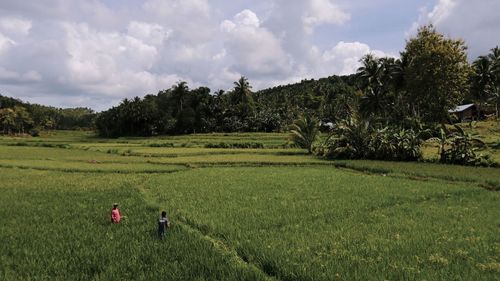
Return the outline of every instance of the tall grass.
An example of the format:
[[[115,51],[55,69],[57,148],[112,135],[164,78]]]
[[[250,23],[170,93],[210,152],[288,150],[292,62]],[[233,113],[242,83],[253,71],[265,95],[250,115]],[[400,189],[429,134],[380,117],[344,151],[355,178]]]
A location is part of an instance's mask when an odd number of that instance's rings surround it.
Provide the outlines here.
[[[266,273],[284,280],[330,280],[334,279],[353,280],[492,280],[498,272],[497,248],[499,227],[495,222],[500,214],[497,206],[500,202],[499,194],[465,184],[448,184],[441,182],[424,182],[346,172],[327,167],[246,168],[217,168],[194,170],[189,177],[179,174],[151,178],[144,192],[158,204],[173,206],[176,219],[187,223],[205,233],[233,246],[242,258],[257,266]]]
[[[136,188],[144,178],[140,176],[125,176],[73,174],[70,179],[66,173],[53,172],[19,171],[0,168],[0,193],[0,221],[2,225],[0,233],[0,280],[7,280],[265,280],[266,276],[258,270],[245,264],[235,262],[234,257],[216,248],[212,242],[173,222],[173,227],[163,242],[156,237],[156,220],[160,210],[150,205],[142,199]],[[121,211],[127,218],[119,225],[110,225],[108,215],[111,202],[119,202]]]

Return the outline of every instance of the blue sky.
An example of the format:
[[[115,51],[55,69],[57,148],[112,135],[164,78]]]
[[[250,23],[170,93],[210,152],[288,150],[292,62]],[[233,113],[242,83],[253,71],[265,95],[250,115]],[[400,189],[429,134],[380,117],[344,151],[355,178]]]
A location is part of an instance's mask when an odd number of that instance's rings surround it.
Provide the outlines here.
[[[0,4],[0,93],[30,101],[61,107],[85,106],[100,110],[107,109],[126,97],[142,96],[168,88],[178,81],[187,81],[191,87],[209,86],[212,90],[229,89],[240,75],[246,75],[255,89],[299,81],[306,78],[318,78],[336,74],[347,74],[355,72],[363,55],[370,53],[380,56],[398,56],[408,38],[412,36],[420,25],[432,23],[446,36],[466,39],[470,61],[500,43],[500,18],[496,15],[500,8],[500,0],[483,0],[479,1],[457,0],[271,0],[264,1],[194,0],[44,0],[34,1],[2,0]]]

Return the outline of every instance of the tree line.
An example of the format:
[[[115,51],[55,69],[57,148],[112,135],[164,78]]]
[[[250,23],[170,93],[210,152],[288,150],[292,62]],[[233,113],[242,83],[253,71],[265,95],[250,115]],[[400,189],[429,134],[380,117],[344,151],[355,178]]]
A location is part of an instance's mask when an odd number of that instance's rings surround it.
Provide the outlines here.
[[[442,124],[450,120],[449,110],[466,101],[476,102],[481,110],[487,105],[496,105],[498,115],[500,72],[500,52],[497,46],[490,54],[478,58],[471,66],[468,62],[465,43],[461,40],[446,38],[431,25],[421,27],[415,37],[409,39],[399,58],[378,58],[370,54],[362,58],[362,66],[355,75],[343,76],[333,76],[317,80],[304,80],[299,83],[271,88],[254,92],[247,78],[242,77],[234,83],[234,88],[227,92],[220,90],[213,93],[206,87],[190,89],[186,82],[180,82],[171,88],[143,98],[125,99],[117,106],[101,113],[96,120],[96,128],[101,136],[109,137],[218,132],[262,131],[286,131],[302,115],[310,115],[323,124],[331,124],[348,118],[355,112],[361,119],[370,119],[373,124],[411,129],[420,124]]]
[[[143,98],[125,99],[119,105],[99,114],[95,124],[100,135],[107,137],[130,136],[147,136],[163,134],[175,134],[221,132],[262,132],[285,131],[298,115],[306,111],[313,113],[318,112],[328,120],[338,117],[338,111],[342,111],[341,103],[335,103],[335,97],[354,97],[354,90],[338,77],[332,77],[318,81],[313,81],[312,85],[306,82],[254,92],[247,78],[242,76],[238,81],[234,82],[234,88],[227,92],[220,90],[212,94],[208,88],[204,87],[190,89],[186,82],[180,82],[169,89],[161,91],[156,95],[147,95]]]
[[[467,63],[466,44],[461,40],[446,38],[431,25],[421,27],[415,37],[409,39],[399,58],[386,57],[378,58],[370,54],[363,57],[361,61],[362,65],[356,73],[348,76],[333,76],[316,80],[304,80],[299,83],[275,87],[254,92],[247,78],[241,77],[230,91],[219,90],[213,93],[206,87],[190,88],[186,82],[180,82],[168,89],[139,98],[125,99],[118,105],[98,114],[87,108],[63,109],[24,103],[14,99],[0,96],[0,121],[3,126],[3,132],[24,132],[33,128],[48,129],[95,128],[100,136],[109,137],[220,132],[257,132],[288,131],[297,119],[307,116],[327,126],[321,129],[326,130],[334,124],[351,120],[368,121],[375,128],[387,127],[410,130],[442,124],[450,120],[449,110],[464,102],[475,102],[481,115],[487,108],[496,108],[497,118],[500,99],[500,51],[497,46],[490,53],[480,57],[471,64]]]
[[[28,134],[36,135],[43,130],[64,130],[87,129],[93,129],[96,113],[92,110],[88,108],[68,108],[64,109],[36,104],[25,103],[17,99],[0,95],[0,132],[4,134]]]

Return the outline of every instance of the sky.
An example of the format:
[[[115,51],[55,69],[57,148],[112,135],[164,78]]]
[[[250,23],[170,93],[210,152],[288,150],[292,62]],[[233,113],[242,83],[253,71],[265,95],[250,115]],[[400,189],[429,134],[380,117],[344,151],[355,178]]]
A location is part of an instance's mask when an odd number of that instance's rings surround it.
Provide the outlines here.
[[[240,76],[246,76],[255,90],[283,84],[294,83],[306,79],[354,73],[362,56],[370,52],[378,56],[398,56],[408,39],[415,35],[419,26],[431,23],[442,33],[451,38],[463,38],[468,46],[468,56],[471,61],[500,44],[500,0],[268,0],[264,1],[248,0],[43,0],[30,1],[0,0],[0,94],[15,97],[26,101],[61,107],[89,107],[98,111],[117,105],[122,99],[156,93],[181,81],[187,81],[190,87],[208,86],[213,91],[220,89],[229,90]]]

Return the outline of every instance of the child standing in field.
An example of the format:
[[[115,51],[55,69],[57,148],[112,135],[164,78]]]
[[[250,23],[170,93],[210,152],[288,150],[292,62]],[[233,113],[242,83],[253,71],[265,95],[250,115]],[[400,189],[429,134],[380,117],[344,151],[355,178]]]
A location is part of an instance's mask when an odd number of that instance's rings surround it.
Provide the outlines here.
[[[164,239],[163,238],[165,235],[167,228],[171,227],[170,226],[170,222],[165,211],[162,211],[161,216],[161,217],[158,222],[158,232],[160,239]]]
[[[119,204],[115,203],[113,204],[113,208],[111,212],[111,222],[117,224],[119,223],[121,219],[121,215],[119,209],[118,210],[118,205]]]

